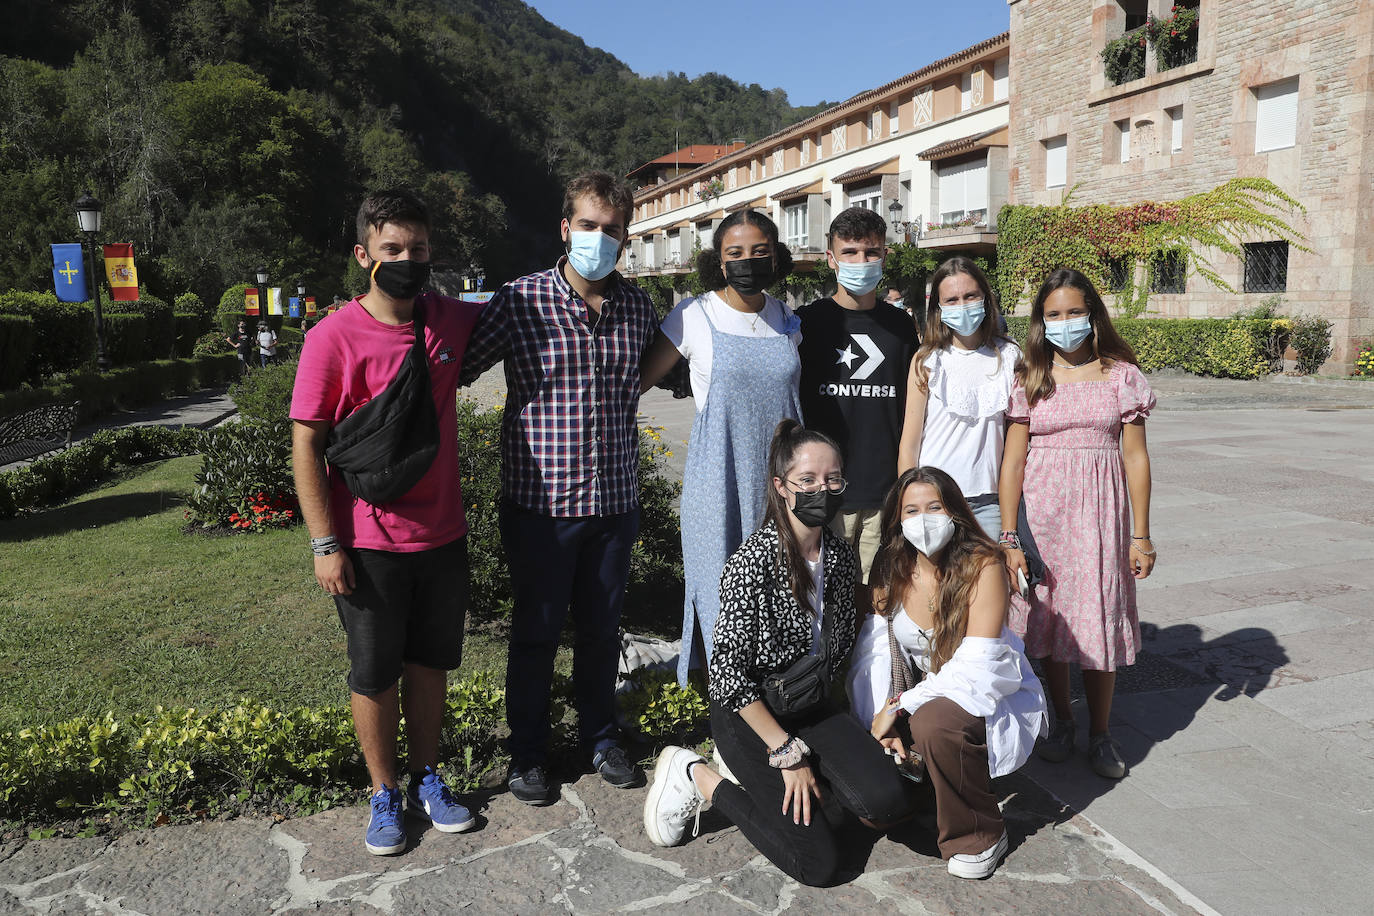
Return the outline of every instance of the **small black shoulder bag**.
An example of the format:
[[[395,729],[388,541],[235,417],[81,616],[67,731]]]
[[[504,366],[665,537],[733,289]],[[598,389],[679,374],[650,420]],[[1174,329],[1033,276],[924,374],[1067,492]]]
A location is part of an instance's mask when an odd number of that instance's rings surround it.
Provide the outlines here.
[[[356,410],[331,429],[325,454],[328,464],[342,473],[346,486],[356,497],[374,505],[392,502],[414,488],[430,469],[439,447],[439,428],[428,368],[428,359],[424,339],[424,320],[417,302],[413,318],[415,340],[397,372],[383,392]]]

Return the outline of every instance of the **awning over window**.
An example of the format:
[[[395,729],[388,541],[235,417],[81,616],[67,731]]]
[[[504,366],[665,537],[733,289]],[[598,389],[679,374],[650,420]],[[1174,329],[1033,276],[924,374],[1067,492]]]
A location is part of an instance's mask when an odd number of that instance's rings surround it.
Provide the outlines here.
[[[784,202],[796,199],[810,194],[821,193],[823,184],[823,179],[818,179],[812,182],[796,186],[770,195],[775,202]]]
[[[766,204],[766,197],[760,197],[755,200],[745,203],[738,204],[725,208],[727,212],[734,212],[745,209],[760,209]]]
[[[844,186],[858,183],[874,177],[886,175],[895,175],[899,173],[899,157],[894,158],[878,164],[861,167],[844,173],[832,179],[832,183]]]
[[[934,161],[968,153],[979,149],[1008,145],[1008,127],[1004,126],[987,131],[946,142],[930,148],[919,154],[921,160]]]

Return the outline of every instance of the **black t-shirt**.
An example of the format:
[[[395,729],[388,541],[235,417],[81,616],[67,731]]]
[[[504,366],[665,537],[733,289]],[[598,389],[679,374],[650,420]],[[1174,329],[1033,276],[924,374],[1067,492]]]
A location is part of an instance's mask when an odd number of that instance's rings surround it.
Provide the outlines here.
[[[906,312],[879,301],[872,310],[847,310],[828,297],[796,310],[801,322],[801,405],[806,425],[832,436],[840,445],[845,457],[845,476],[849,480],[843,510],[877,509],[895,478],[910,362],[918,349],[917,334],[911,318]]]
[[[236,331],[229,336],[240,356],[247,356],[251,355],[253,337],[249,333]]]

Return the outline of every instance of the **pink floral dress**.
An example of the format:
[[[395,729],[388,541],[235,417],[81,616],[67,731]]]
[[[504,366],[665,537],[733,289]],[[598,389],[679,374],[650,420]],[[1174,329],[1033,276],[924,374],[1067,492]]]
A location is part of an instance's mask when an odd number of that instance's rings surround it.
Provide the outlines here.
[[[1029,444],[1023,487],[1028,522],[1047,569],[1046,580],[1035,587],[1029,602],[1014,601],[1009,626],[1024,639],[1027,657],[1077,663],[1089,670],[1113,671],[1133,663],[1141,639],[1137,613],[1135,581],[1129,569],[1130,506],[1120,442],[1123,424],[1148,416],[1157,401],[1138,367],[1117,361],[1105,380],[1058,384],[1054,393],[1030,409],[1023,386],[1016,384],[1007,413],[1008,421],[1029,423]]]

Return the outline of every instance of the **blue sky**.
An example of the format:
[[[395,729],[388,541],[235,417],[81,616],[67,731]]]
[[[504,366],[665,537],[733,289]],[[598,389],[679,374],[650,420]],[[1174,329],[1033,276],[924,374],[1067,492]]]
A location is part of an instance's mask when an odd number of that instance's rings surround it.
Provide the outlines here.
[[[681,71],[690,77],[715,70],[742,83],[785,88],[793,105],[836,102],[883,83],[1008,29],[1008,0],[875,0],[838,2],[818,0],[697,0],[682,4],[648,0],[526,0],[548,20],[582,38],[587,44],[609,51],[641,75]]]

